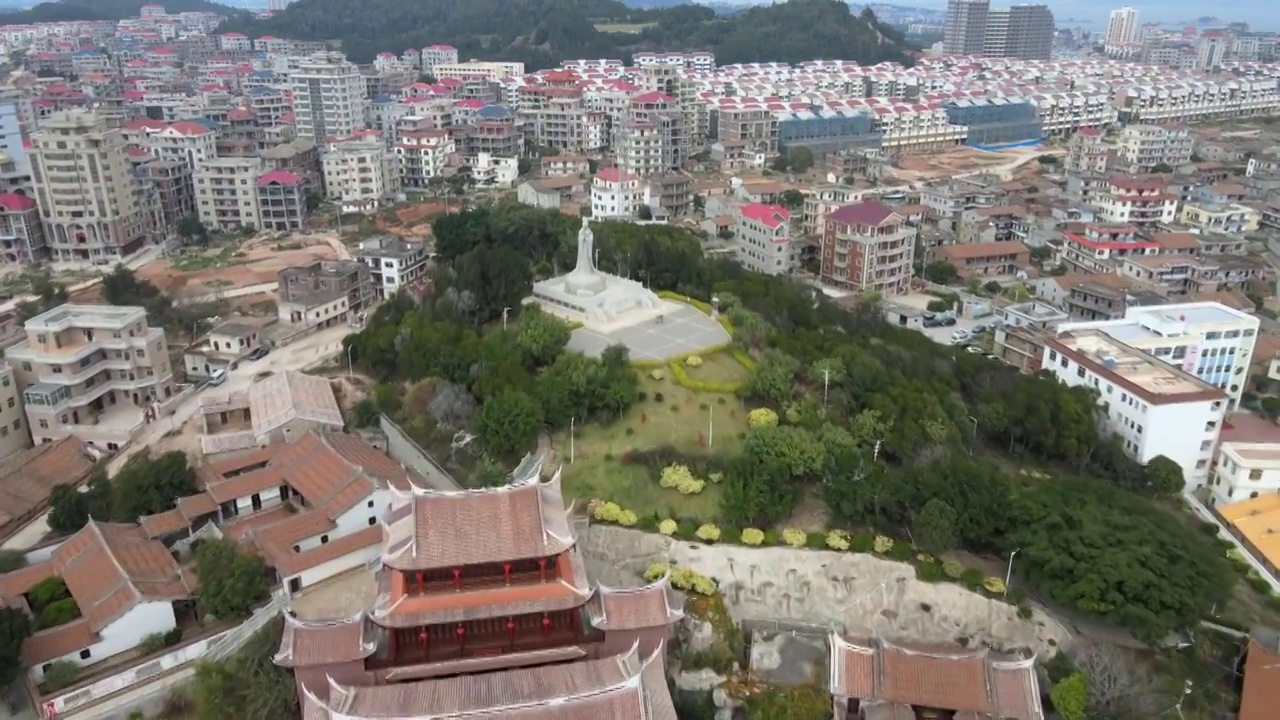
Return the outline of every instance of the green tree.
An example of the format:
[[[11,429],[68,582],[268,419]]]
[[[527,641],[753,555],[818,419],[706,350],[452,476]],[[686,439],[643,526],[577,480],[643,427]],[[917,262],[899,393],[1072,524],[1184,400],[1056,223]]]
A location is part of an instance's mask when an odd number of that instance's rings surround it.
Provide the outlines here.
[[[800,363],[794,358],[779,350],[768,350],[758,363],[750,379],[744,387],[745,393],[750,397],[757,398],[776,407],[781,407],[792,397],[796,390],[795,380],[800,368]]]
[[[193,243],[208,244],[208,235],[206,229],[199,219],[197,215],[192,214],[183,217],[176,226],[176,231],[183,242],[189,244]]]
[[[1064,720],[1087,720],[1087,706],[1089,694],[1089,683],[1088,678],[1084,673],[1077,672],[1054,684],[1050,693],[1050,699],[1054,709]]]
[[[298,702],[293,673],[275,664],[272,659],[278,650],[283,628],[283,619],[275,619],[252,636],[244,646],[228,659],[216,662],[203,661],[198,664],[192,690],[195,714],[194,720],[224,720],[231,717],[240,720],[274,720],[297,717]]]
[[[561,353],[568,343],[571,334],[564,321],[534,305],[522,307],[516,323],[515,336],[515,343],[521,352],[527,367],[534,369],[550,365]]]
[[[956,283],[959,279],[959,275],[957,269],[949,262],[941,260],[927,263],[925,266],[922,274],[925,279],[936,284],[943,285],[950,285]]]
[[[32,619],[22,609],[10,607],[0,607],[0,686],[6,687],[19,677],[22,672],[21,648],[23,641],[33,633]]]
[[[916,516],[913,525],[913,538],[918,546],[927,552],[936,556],[955,548],[958,540],[956,524],[958,517],[956,510],[948,503],[937,498],[933,498],[927,501]]]
[[[176,499],[196,492],[195,469],[189,465],[187,455],[181,451],[171,451],[153,459],[146,453],[138,453],[128,459],[113,480],[114,489],[113,518],[121,522],[136,522],[139,517],[172,509],[175,505]]]
[[[47,691],[52,692],[71,686],[78,681],[82,673],[82,669],[75,661],[62,659],[52,662],[45,670],[44,675],[45,679],[43,685]]]
[[[788,189],[780,194],[778,198],[780,204],[789,210],[794,211],[800,210],[804,206],[805,196],[801,191],[794,189]]]
[[[748,454],[743,454],[730,462],[722,483],[721,515],[726,521],[737,525],[758,527],[771,525],[785,518],[797,504],[800,496],[799,486],[793,478],[789,468],[780,463]]]
[[[506,454],[525,451],[532,447],[543,424],[542,409],[528,394],[518,391],[508,391],[487,399],[481,406],[475,420],[475,430],[482,446],[493,453]]]
[[[196,569],[199,580],[199,597],[203,612],[221,620],[233,620],[249,616],[255,605],[267,596],[269,587],[266,564],[260,556],[242,551],[233,543],[218,538],[200,543],[196,551]]]
[[[748,431],[744,451],[768,467],[784,466],[795,478],[817,478],[827,463],[827,450],[814,434],[803,428],[792,425],[778,426],[763,426]]]
[[[91,478],[84,492],[79,492],[75,487],[68,485],[57,485],[51,490],[48,523],[51,530],[60,535],[67,535],[75,532],[82,528],[91,516],[100,520],[114,520],[113,510],[114,494],[113,489],[103,470],[98,470]]]
[[[1003,290],[1003,286],[997,281],[993,280],[986,283],[983,288],[986,292],[993,295],[1000,294]]]
[[[743,707],[748,720],[828,720],[831,716],[831,697],[822,689],[810,686],[803,687],[767,687],[759,692],[752,693],[745,699]]]
[[[1144,472],[1147,487],[1152,491],[1158,494],[1171,495],[1179,492],[1186,486],[1185,477],[1181,466],[1166,456],[1160,455],[1151,459],[1145,467]]]
[[[637,211],[637,218],[642,221],[650,221],[654,219],[652,208],[647,205],[641,205]]]
[[[815,161],[813,153],[809,148],[801,146],[790,149],[787,156],[789,168],[792,172],[801,173],[806,172],[813,167]]]

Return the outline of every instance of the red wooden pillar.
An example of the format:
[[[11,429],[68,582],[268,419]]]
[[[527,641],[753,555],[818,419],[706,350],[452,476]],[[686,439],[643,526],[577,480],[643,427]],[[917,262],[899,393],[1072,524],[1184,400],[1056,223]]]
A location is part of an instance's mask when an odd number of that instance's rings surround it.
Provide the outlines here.
[[[418,588],[418,594],[425,594],[425,578],[424,573],[418,572],[416,575],[417,584]]]
[[[540,577],[540,582],[546,582],[546,576],[547,558],[539,558],[538,562]]]
[[[516,625],[513,618],[509,617],[506,623],[506,627],[508,634],[509,644],[513,650],[514,649]]]
[[[455,589],[455,591],[461,591],[461,580],[462,568],[454,568],[452,571]]]
[[[458,638],[459,650],[465,653],[466,639],[466,630],[463,624],[459,623],[456,630],[456,634]]]
[[[421,654],[424,659],[428,656],[429,650],[429,633],[426,628],[422,628],[419,634],[419,636],[421,647]]]
[[[509,586],[511,584],[512,564],[508,562],[503,564],[504,584]]]
[[[549,634],[552,622],[549,614],[544,613],[541,622],[542,631],[545,638]]]

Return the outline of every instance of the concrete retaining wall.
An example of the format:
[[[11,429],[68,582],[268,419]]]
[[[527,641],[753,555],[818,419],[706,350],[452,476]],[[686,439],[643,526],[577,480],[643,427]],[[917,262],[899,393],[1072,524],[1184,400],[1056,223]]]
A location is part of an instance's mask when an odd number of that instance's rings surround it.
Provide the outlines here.
[[[602,584],[620,586],[637,585],[644,570],[654,562],[671,562],[716,578],[736,621],[777,621],[844,626],[848,635],[931,643],[956,643],[965,637],[971,646],[983,643],[1002,649],[1028,649],[1046,658],[1071,641],[1067,628],[1037,609],[1030,620],[1020,619],[1014,606],[973,593],[952,583],[926,583],[916,580],[914,567],[867,554],[776,547],[764,548],[697,544],[613,526],[591,526],[581,542],[593,578]]]

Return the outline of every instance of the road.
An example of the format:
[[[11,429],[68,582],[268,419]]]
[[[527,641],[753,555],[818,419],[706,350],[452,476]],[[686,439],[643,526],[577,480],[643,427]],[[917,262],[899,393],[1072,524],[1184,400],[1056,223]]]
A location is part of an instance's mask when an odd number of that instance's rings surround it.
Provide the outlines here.
[[[332,357],[341,351],[343,338],[352,331],[346,326],[330,328],[274,350],[268,356],[257,361],[243,363],[232,372],[225,383],[219,386],[207,386],[190,395],[176,407],[174,413],[147,426],[133,442],[108,463],[108,473],[113,476],[133,454],[157,442],[175,428],[180,428],[198,412],[201,397],[223,395],[248,388],[254,377],[262,373],[289,370],[299,371]],[[36,546],[49,533],[46,512],[3,543],[4,550],[23,550]]]
[[[269,282],[235,288],[231,288],[221,291],[198,296],[179,298],[175,303],[186,305],[198,303],[213,302],[259,294],[272,293],[278,290],[278,282]]]

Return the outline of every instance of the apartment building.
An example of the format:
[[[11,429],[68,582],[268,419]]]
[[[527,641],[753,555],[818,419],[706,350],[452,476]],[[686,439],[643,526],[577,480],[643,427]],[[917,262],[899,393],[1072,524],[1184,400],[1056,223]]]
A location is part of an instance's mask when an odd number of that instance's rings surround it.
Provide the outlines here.
[[[943,45],[943,52],[948,55],[980,55],[983,51],[990,5],[989,0],[948,0]]]
[[[688,157],[689,137],[685,122],[685,117],[671,96],[657,90],[635,96],[632,100],[627,119],[618,133],[615,150],[618,167],[643,177],[679,169]]]
[[[155,220],[159,227],[172,229],[184,218],[192,215],[195,211],[194,167],[182,161],[156,159],[137,165],[136,173],[145,185],[149,186]]]
[[[770,154],[778,153],[779,118],[773,110],[757,107],[729,107],[716,110],[718,138],[723,143],[743,143],[745,147]]]
[[[1050,60],[1052,52],[1055,27],[1053,15],[1046,4],[1021,4],[1005,8],[988,10],[986,26],[982,44],[982,55],[989,57],[1005,57],[1026,60]]]
[[[1162,126],[1142,124],[1124,125],[1116,141],[1117,160],[1131,173],[1153,172],[1159,167],[1176,168],[1189,163],[1194,147],[1194,138],[1188,127],[1179,126]]]
[[[0,253],[5,264],[23,264],[46,261],[49,256],[39,209],[35,200],[27,196],[14,193],[0,194]]]
[[[365,80],[358,66],[348,61],[341,52],[321,52],[301,61],[290,76],[297,136],[320,143],[330,137],[349,137],[364,127],[366,93]]]
[[[299,329],[324,328],[341,322],[354,323],[369,309],[376,296],[369,265],[353,260],[319,261],[310,265],[282,270],[278,275],[278,317],[281,322]]]
[[[450,156],[456,152],[455,142],[447,130],[403,131],[393,149],[398,159],[398,163],[401,173],[401,184],[403,188],[427,188],[432,178],[443,177],[445,168],[448,164]]]
[[[365,131],[343,139],[330,139],[321,157],[326,197],[340,204],[345,212],[372,212],[385,202],[393,201],[401,190],[400,155],[389,150],[375,131]]]
[[[1013,241],[981,242],[947,245],[930,248],[926,251],[926,262],[946,261],[955,267],[960,277],[966,280],[999,277],[1010,277],[1030,266],[1030,253],[1027,247],[1020,242]]]
[[[1063,240],[1059,257],[1071,269],[1094,273],[1109,273],[1114,271],[1118,263],[1131,258],[1158,254],[1161,250],[1160,243],[1139,234],[1137,227],[1123,224],[1088,223],[1084,224],[1068,224],[1069,229],[1062,233]]]
[[[302,230],[308,215],[306,191],[306,181],[299,174],[283,170],[274,170],[261,175],[256,182],[257,204],[259,211],[259,229],[287,232]]]
[[[1093,203],[1098,209],[1097,217],[1103,222],[1145,227],[1160,223],[1170,223],[1175,220],[1179,201],[1179,196],[1168,192],[1166,183],[1162,179],[1150,177],[1135,177],[1111,176],[1104,181],[1093,196]]]
[[[787,209],[779,205],[760,203],[745,203],[738,208],[734,226],[734,237],[739,263],[750,270],[772,275],[788,274],[799,265],[800,243],[792,239],[790,225],[791,215]]]
[[[1083,173],[1102,174],[1106,172],[1112,149],[1105,141],[1102,132],[1095,128],[1081,128],[1071,138],[1068,143],[1068,149],[1064,164],[1065,170],[1070,173]]]
[[[480,78],[490,81],[524,76],[525,72],[524,62],[486,62],[472,59],[466,62],[444,62],[434,65],[430,73],[439,80],[450,78]]]
[[[256,157],[228,157],[206,160],[197,167],[195,176],[196,208],[200,221],[207,227],[219,230],[232,230],[244,227],[257,229],[260,225],[257,187],[256,183],[263,170],[262,161]]]
[[[420,55],[421,67],[423,72],[436,77],[442,77],[436,73],[438,66],[449,66],[457,64],[459,58],[457,48],[449,45],[437,44],[422,48]]]
[[[27,430],[22,402],[22,393],[12,367],[7,360],[0,358],[0,460],[7,458],[17,452],[30,447],[30,437]]]
[[[593,218],[630,218],[636,216],[645,196],[640,175],[615,167],[602,169],[593,177],[590,193]]]
[[[1227,403],[1226,393],[1181,369],[1134,348],[1097,329],[1079,329],[1047,339],[1042,368],[1066,384],[1096,390],[1102,411],[1100,422],[1105,429],[1120,438],[1126,453],[1144,465],[1157,456],[1165,456],[1182,467],[1188,488],[1200,487],[1206,483]]]
[[[77,110],[55,113],[41,122],[39,131],[34,135],[31,156],[37,201],[45,227],[46,242],[54,261],[88,261],[100,264],[115,264],[142,248],[147,239],[144,213],[138,202],[138,188],[121,131],[108,128],[104,120],[92,112]]]
[[[801,213],[801,234],[807,238],[814,238],[823,235],[827,215],[838,208],[862,200],[864,192],[849,185],[839,184],[823,184],[811,188],[805,195]]]
[[[142,119],[127,124],[123,130],[126,142],[131,146],[141,148],[157,159],[178,161],[194,169],[199,163],[217,156],[216,146],[217,134],[213,128],[200,122],[184,121],[165,123],[152,120]]]
[[[889,206],[877,201],[861,201],[837,209],[827,214],[821,242],[821,275],[823,282],[854,291],[873,291],[885,296],[909,292],[912,275],[917,231]]]
[[[26,340],[5,351],[23,393],[26,422],[35,443],[49,442],[72,435],[91,445],[114,450],[133,439],[147,421],[157,416],[156,405],[172,396],[175,384],[163,329],[149,327],[144,307],[66,304],[30,318],[24,325]]]
[[[1211,495],[1210,502],[1212,506],[1218,507],[1257,498],[1262,495],[1274,495],[1280,492],[1280,446],[1273,442],[1243,442],[1227,441],[1224,435],[1213,470],[1210,486]]]
[[[357,258],[369,267],[370,277],[377,298],[382,299],[422,281],[426,274],[428,265],[428,254],[424,243],[386,236],[379,236],[360,241]]]
[[[1233,202],[1222,203],[1203,201],[1192,201],[1183,204],[1179,217],[1182,223],[1202,233],[1219,233],[1236,236],[1240,236],[1257,231],[1261,221],[1261,213],[1249,206]]]
[[[1037,373],[1043,365],[1044,345],[1045,339],[1051,335],[1059,324],[1068,320],[1067,313],[1043,302],[1033,301],[1009,306],[1000,311],[1001,322],[994,330],[993,353],[1023,373]]]
[[[1058,326],[1061,333],[1083,329],[1096,330],[1166,363],[1176,366],[1226,393],[1230,412],[1237,408],[1245,388],[1260,323],[1258,318],[1215,302],[1188,303],[1126,308],[1123,319],[1086,323],[1065,323]]]

